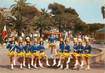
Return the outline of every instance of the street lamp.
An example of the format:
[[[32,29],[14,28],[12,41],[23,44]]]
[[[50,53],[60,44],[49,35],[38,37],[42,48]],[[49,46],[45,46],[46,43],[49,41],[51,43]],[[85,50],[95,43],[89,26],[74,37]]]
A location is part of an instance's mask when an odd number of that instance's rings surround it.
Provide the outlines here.
[[[101,7],[101,10],[102,14],[104,20],[105,18],[105,5]]]

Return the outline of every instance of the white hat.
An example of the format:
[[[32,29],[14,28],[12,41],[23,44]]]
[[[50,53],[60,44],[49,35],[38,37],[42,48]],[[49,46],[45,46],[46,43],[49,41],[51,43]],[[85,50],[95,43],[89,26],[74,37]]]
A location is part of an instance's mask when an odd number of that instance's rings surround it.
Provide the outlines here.
[[[11,41],[12,40],[11,36],[9,39],[8,37],[8,41]]]
[[[19,37],[19,40],[23,40],[23,38],[21,37]]]
[[[82,39],[78,39],[79,42],[82,42]]]
[[[26,37],[26,40],[30,40],[30,37]]]

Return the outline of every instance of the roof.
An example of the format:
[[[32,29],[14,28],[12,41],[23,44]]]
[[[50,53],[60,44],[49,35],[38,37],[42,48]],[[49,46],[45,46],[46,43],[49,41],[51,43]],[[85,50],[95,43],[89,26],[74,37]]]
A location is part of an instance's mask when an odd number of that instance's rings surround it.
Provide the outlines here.
[[[105,26],[104,28],[97,30],[97,32],[100,32],[105,33]]]

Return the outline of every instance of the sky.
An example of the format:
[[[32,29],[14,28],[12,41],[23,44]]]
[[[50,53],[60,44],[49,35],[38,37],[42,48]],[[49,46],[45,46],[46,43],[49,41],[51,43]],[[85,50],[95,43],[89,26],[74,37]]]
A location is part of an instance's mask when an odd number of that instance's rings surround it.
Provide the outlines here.
[[[28,0],[26,1],[32,4],[30,5],[33,5],[39,9],[40,10],[42,8],[46,8],[47,9],[49,4],[52,3],[56,2],[62,4],[66,6],[64,7],[71,7],[76,10],[82,20],[87,23],[105,23],[105,19],[103,19],[101,12],[101,6],[105,5],[105,0]],[[14,0],[0,0],[0,7],[2,7],[9,8],[13,3],[14,5]]]

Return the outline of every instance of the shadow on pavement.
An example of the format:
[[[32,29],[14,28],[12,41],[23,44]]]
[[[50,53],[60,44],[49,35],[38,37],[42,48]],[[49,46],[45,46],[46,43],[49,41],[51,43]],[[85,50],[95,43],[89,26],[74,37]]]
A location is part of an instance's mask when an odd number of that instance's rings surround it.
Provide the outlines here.
[[[10,69],[10,65],[0,65],[0,68]]]
[[[91,67],[95,69],[105,69],[105,62],[101,62],[99,63],[95,63],[91,64]]]

